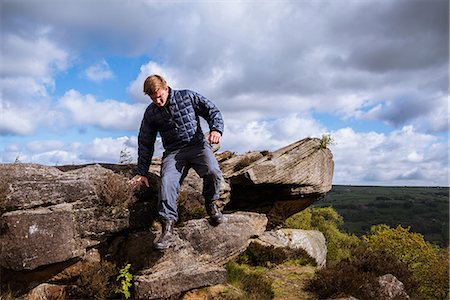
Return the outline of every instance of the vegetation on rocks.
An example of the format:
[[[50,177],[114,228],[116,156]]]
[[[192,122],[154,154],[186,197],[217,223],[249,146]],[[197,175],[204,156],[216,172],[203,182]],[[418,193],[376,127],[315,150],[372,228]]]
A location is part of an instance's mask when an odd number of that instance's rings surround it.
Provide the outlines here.
[[[439,248],[424,240],[424,236],[418,233],[410,232],[410,228],[404,228],[400,226],[393,228],[386,225],[373,226],[368,234],[360,238],[342,231],[343,219],[331,206],[326,208],[309,208],[297,214],[286,220],[286,227],[302,229],[318,229],[326,236],[328,249],[327,267],[316,272],[314,279],[309,282],[307,289],[315,294],[319,299],[346,295],[364,299],[373,299],[379,297],[378,277],[387,274],[392,274],[404,284],[407,293],[417,299],[447,299],[449,286],[448,279],[449,256],[447,249]]]
[[[115,279],[118,273],[117,267],[113,263],[106,261],[102,261],[98,262],[91,262],[83,264],[82,272],[76,283],[70,293],[71,298],[82,299],[96,299],[101,300],[115,296],[115,288],[116,284]]]
[[[133,196],[133,189],[124,177],[119,174],[112,173],[107,175],[101,180],[96,183],[96,191],[100,200],[101,200],[104,205],[108,206],[117,207],[121,210],[127,209],[135,200]]]
[[[294,215],[286,220],[285,227],[289,228],[309,230],[319,230],[324,234],[328,251],[327,254],[327,261],[332,262],[339,261],[350,256],[351,249],[356,246],[359,240],[356,236],[347,234],[339,228],[343,223],[343,219],[333,208],[308,208]]]
[[[410,232],[410,228],[404,228],[400,226],[392,228],[386,225],[378,225],[372,227],[370,233],[362,238],[362,242],[370,249],[377,250],[382,250],[396,258],[400,262],[406,264],[411,271],[413,279],[417,281],[419,285],[417,292],[422,299],[444,299],[448,297],[448,292],[449,284],[448,280],[449,276],[449,258],[447,250],[435,246],[425,241],[421,234]]]
[[[405,264],[400,262],[394,257],[381,250],[377,251],[372,251],[366,248],[360,247],[353,251],[351,256],[340,261],[332,263],[326,268],[317,271],[313,279],[308,283],[307,290],[315,293],[319,299],[324,299],[343,296],[352,296],[361,299],[379,299],[381,295],[377,278],[386,274],[392,274],[403,283],[409,292],[414,291],[416,287],[416,282],[411,278],[411,273]]]
[[[253,266],[261,266],[269,268],[289,261],[291,262],[295,262],[300,265],[315,265],[314,259],[309,256],[303,249],[276,248],[273,246],[264,246],[258,243],[251,243],[245,252],[238,257],[236,261],[241,264],[247,264]]]
[[[272,281],[265,276],[264,275],[264,268],[252,268],[245,265],[241,265],[233,262],[227,264],[226,268],[228,273],[228,282],[232,285],[238,288],[244,292],[243,299],[262,299],[260,300],[269,299],[273,299],[274,293],[271,287]]]

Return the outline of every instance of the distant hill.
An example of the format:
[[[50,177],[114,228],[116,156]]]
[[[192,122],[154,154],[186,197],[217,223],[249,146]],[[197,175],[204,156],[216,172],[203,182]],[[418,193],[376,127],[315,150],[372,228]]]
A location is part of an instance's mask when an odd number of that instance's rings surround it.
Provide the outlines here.
[[[367,232],[372,225],[384,223],[392,227],[399,225],[411,227],[411,231],[423,234],[426,240],[444,247],[449,246],[449,187],[401,187],[333,185],[332,189],[323,200],[317,202],[312,206],[317,207],[333,206],[344,219],[343,229],[359,236]]]

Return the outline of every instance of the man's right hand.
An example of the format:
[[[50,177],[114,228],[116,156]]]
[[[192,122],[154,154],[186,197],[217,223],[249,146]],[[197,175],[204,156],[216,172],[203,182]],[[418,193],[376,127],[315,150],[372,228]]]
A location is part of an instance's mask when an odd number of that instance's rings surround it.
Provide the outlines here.
[[[130,185],[134,188],[138,187],[138,186],[142,185],[143,182],[147,188],[148,186],[149,188],[149,183],[147,177],[145,176],[140,175],[136,175],[136,176],[132,178],[129,182]]]

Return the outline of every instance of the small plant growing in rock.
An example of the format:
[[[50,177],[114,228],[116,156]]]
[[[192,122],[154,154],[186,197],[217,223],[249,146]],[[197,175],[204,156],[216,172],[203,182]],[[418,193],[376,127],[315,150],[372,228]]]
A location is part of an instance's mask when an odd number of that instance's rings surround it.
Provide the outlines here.
[[[120,285],[115,291],[116,293],[123,294],[126,299],[130,298],[131,295],[130,288],[132,285],[132,279],[133,277],[129,270],[132,264],[128,264],[119,270],[119,274],[116,279],[120,284]]]
[[[261,154],[269,160],[271,160],[273,157],[273,153],[271,153],[271,152],[267,150],[264,150],[260,152]]]
[[[320,139],[319,151],[320,149],[324,149],[326,148],[330,145],[334,145],[335,143],[334,139],[332,138],[330,134],[323,134],[321,140]]]

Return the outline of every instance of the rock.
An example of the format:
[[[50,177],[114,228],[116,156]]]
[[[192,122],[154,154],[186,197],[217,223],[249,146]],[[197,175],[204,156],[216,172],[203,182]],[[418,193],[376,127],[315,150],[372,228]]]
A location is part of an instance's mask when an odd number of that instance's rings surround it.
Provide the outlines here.
[[[275,248],[303,249],[311,257],[315,260],[318,267],[320,268],[326,266],[326,260],[327,250],[325,237],[320,231],[314,230],[284,229],[267,231],[253,241],[264,246],[274,246]]]
[[[120,181],[112,171],[98,166],[90,166],[64,173],[55,168],[31,164],[0,165],[0,175],[5,179],[3,192],[0,196],[2,200],[0,223],[0,244],[2,248],[0,254],[0,265],[11,270],[30,270],[42,266],[61,262],[82,256],[87,248],[98,244],[112,234],[130,227],[128,209],[121,204],[107,203],[99,190],[99,185],[109,178],[115,178],[114,187],[104,189],[110,191],[119,191],[117,185]],[[116,194],[108,194],[109,198],[114,198]]]
[[[252,211],[267,214],[269,221],[269,228],[277,227],[283,224],[284,220],[322,198],[331,188],[334,165],[330,149],[320,147],[320,140],[316,138],[306,138],[271,153],[267,151],[248,153],[243,156],[233,157],[221,164],[224,176],[231,183],[231,201],[225,206],[225,210],[239,210]]]
[[[131,263],[133,267],[141,270],[134,280],[135,286],[136,298],[143,298],[150,299],[167,297],[195,288],[222,283],[226,281],[226,272],[222,265],[245,250],[248,245],[250,237],[259,235],[264,232],[268,219],[263,215],[252,213],[234,213],[224,215],[224,222],[216,227],[211,226],[206,219],[190,220],[183,226],[175,229],[175,246],[163,252],[152,250],[152,243],[156,235],[151,232],[143,232],[131,235],[118,246],[119,251],[118,255],[124,261]]]
[[[70,172],[64,173],[53,167],[49,167],[36,164],[0,164],[0,178],[2,178],[3,191],[1,207],[1,212],[23,209],[28,209],[43,206],[47,206],[65,203],[72,203],[78,201],[87,201],[92,200],[95,196],[95,187],[90,180],[89,175],[102,176],[105,172],[111,172],[98,166],[91,166],[84,168],[79,172]]]
[[[378,282],[380,286],[380,290],[379,290],[381,297],[381,299],[389,300],[390,299],[411,299],[405,291],[403,283],[397,279],[394,275],[390,274],[387,274],[382,276],[378,277]]]
[[[69,299],[68,290],[67,286],[63,285],[59,285],[43,283],[34,288],[25,295],[18,298],[18,300],[34,300],[55,299]]]
[[[331,188],[332,179],[334,166],[331,153],[327,148],[320,149],[320,139],[314,138],[306,138],[271,153],[267,153],[261,157],[257,156],[251,160],[259,158],[243,168],[232,173],[224,171],[224,177],[232,179],[232,183],[252,184],[254,185],[269,184],[278,185],[276,184],[289,185],[293,188],[292,193],[302,194],[321,193],[327,193]],[[249,157],[253,154],[249,154],[245,157]]]
[[[29,270],[34,269],[40,266],[65,261],[84,254],[85,250],[77,233],[71,204],[60,204],[47,208],[9,212],[2,215],[2,226],[0,264],[4,267],[14,270]]]

